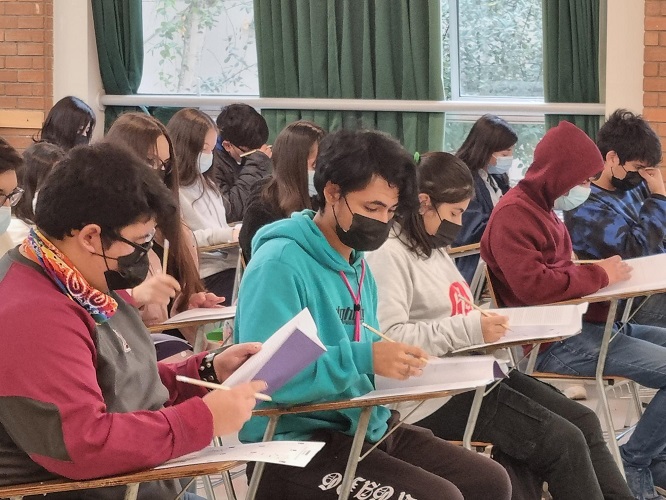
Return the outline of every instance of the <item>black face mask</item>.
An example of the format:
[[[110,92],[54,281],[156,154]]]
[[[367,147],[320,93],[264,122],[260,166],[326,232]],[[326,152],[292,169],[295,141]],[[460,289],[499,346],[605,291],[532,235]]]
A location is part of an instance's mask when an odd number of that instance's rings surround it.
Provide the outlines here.
[[[451,244],[455,239],[463,226],[440,218],[438,212],[438,216],[440,219],[440,224],[435,235],[429,235],[430,244],[433,249],[442,248]]]
[[[90,142],[90,137],[85,135],[77,134],[77,135],[74,140],[74,144],[75,146],[80,145],[88,145]]]
[[[624,178],[620,179],[612,175],[612,169],[611,172],[611,185],[617,189],[621,191],[628,191],[635,188],[643,182],[643,178],[638,172],[634,171],[625,171],[626,174]],[[621,166],[623,169],[625,168]]]
[[[334,207],[333,212],[336,222],[336,233],[341,242],[345,245],[353,249],[360,251],[372,251],[378,249],[387,240],[393,221],[392,219],[387,223],[358,214],[352,212],[347,202],[346,198],[344,198],[346,205],[352,215],[352,224],[346,232],[339,224]]]
[[[104,274],[108,286],[110,290],[120,290],[133,288],[141,284],[147,277],[149,270],[149,259],[148,252],[152,247],[153,241],[140,245],[118,236],[119,240],[131,245],[136,248],[132,253],[118,258],[107,257],[102,246],[102,257],[104,257],[107,270]],[[118,263],[118,270],[113,270],[109,269],[107,259],[115,259]]]

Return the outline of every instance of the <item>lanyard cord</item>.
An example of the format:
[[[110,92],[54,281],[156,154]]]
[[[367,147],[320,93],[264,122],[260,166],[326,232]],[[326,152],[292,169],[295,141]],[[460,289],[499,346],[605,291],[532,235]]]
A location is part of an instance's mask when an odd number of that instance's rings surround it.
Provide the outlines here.
[[[355,294],[343,270],[339,272],[351,296],[354,303],[354,319],[355,323],[354,330],[354,341],[360,341],[361,313],[361,292],[365,274],[365,261],[361,260],[361,275],[359,280],[358,293]]]

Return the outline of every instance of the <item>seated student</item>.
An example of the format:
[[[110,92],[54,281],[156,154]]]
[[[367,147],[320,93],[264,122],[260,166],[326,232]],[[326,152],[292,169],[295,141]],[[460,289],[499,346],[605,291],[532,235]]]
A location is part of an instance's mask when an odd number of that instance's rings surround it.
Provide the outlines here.
[[[12,221],[12,209],[20,200],[23,194],[23,189],[18,186],[17,171],[21,166],[23,162],[22,158],[10,144],[5,139],[0,137],[0,257],[16,245],[8,232]]]
[[[414,207],[416,200],[416,181],[413,161],[397,141],[380,132],[340,130],[325,137],[320,144],[314,180],[321,209],[316,213],[306,210],[262,228],[253,240],[253,256],[241,283],[235,329],[237,341],[264,340],[306,306],[312,314],[327,352],[273,395],[275,403],[290,404],[354,398],[373,390],[373,374],[404,380],[421,373],[426,353],[420,348],[397,342],[378,341],[378,337],[361,327],[361,320],[376,328],[377,290],[372,273],[365,263],[362,251],[375,250],[387,239],[394,213],[405,213]],[[506,471],[488,458],[458,447],[433,436],[431,432],[405,424],[359,463],[355,485],[356,496],[395,492],[395,498],[442,499],[509,499],[511,489]],[[340,483],[360,414],[359,408],[336,411],[282,416],[278,422],[275,439],[308,439],[326,441],[326,445],[306,468],[300,470],[268,463],[259,486],[258,499],[304,499],[337,498],[336,488]],[[398,419],[384,407],[374,407],[370,419],[364,449],[381,439]],[[266,418],[252,418],[239,434],[242,441],[261,442],[266,425]]]
[[[55,164],[64,157],[65,152],[59,146],[45,142],[40,142],[30,145],[23,153],[23,165],[17,172],[18,182],[24,190],[24,194],[13,209],[12,220],[8,232],[15,246],[19,244],[26,238],[30,227],[34,224],[34,208],[36,204],[39,190]]]
[[[494,115],[486,114],[476,121],[462,145],[456,154],[470,169],[474,178],[475,194],[462,218],[462,229],[452,245],[456,247],[479,242],[485,229],[492,210],[502,196],[509,189],[508,172],[512,164],[514,147],[517,141],[517,135],[511,126],[504,120]],[[478,254],[456,259],[456,265],[467,282],[471,282],[479,260]]]
[[[507,317],[495,315],[487,318],[471,308],[460,296],[472,300],[469,288],[445,250],[460,229],[461,219],[474,193],[474,181],[466,165],[452,154],[436,152],[422,155],[417,170],[420,210],[407,216],[394,225],[388,240],[382,247],[366,256],[375,277],[379,294],[377,317],[384,333],[397,341],[419,346],[431,355],[442,356],[456,349],[499,339],[504,335]],[[554,499],[572,499],[633,498],[606,445],[598,419],[592,410],[569,399],[554,388],[513,369],[509,376],[484,397],[473,439],[493,443],[493,453],[500,451],[517,470],[527,469],[542,482],[547,481],[549,492]],[[474,394],[469,392],[454,396],[448,401],[440,399],[428,401],[410,417],[412,422],[432,430],[436,436],[451,440],[462,440]],[[416,404],[400,404],[397,409],[405,415],[415,408]],[[513,482],[513,499],[521,488]]]
[[[535,149],[534,160],[523,180],[504,196],[494,211],[481,242],[481,256],[488,265],[498,301],[503,305],[511,307],[551,303],[582,297],[610,284],[627,279],[630,275],[630,267],[616,256],[588,265],[577,265],[572,262],[572,245],[567,229],[553,211],[553,207],[582,202],[575,192],[589,188],[589,182],[603,170],[603,160],[596,145],[578,128],[566,121],[548,131]],[[628,442],[620,447],[629,486],[636,498],[657,498],[653,484],[666,489],[666,461],[662,459],[666,445],[666,429],[663,424],[666,414],[666,329],[630,324],[616,334],[609,346],[604,374],[627,377],[644,386],[659,389],[642,416]],[[600,342],[603,334],[608,306],[603,304],[591,304],[579,335],[552,344],[539,354],[536,368],[540,371],[589,376],[595,376]]]
[[[175,380],[176,374],[217,378],[221,382],[261,346],[257,344],[237,345],[213,356],[211,371],[207,352],[196,355],[178,364],[156,364],[153,344],[137,313],[113,290],[132,287],[146,278],[148,253],[157,222],[179,217],[176,205],[157,176],[127,150],[105,143],[71,150],[41,190],[34,228],[21,246],[10,251],[0,262],[0,456],[2,485],[39,481],[59,476],[83,480],[150,468],[165,461],[206,447],[214,436],[235,432],[248,419],[255,404],[254,393],[266,387],[261,381],[240,385],[228,391],[208,391]],[[138,490],[140,499],[174,498],[180,487],[173,481],[143,483]],[[80,498],[123,499],[125,488],[106,488],[83,493]]]
[[[326,133],[323,129],[314,123],[304,120],[300,120],[285,127],[276,138],[273,149],[273,176],[259,182],[245,214],[239,236],[239,242],[246,263],[251,257],[251,242],[258,229],[269,223],[288,217],[294,212],[313,208],[311,198],[317,194],[313,183],[315,162],[319,143]]]
[[[239,227],[228,226],[223,196],[211,180],[203,175],[210,169],[213,161],[213,152],[217,139],[217,131],[215,124],[209,116],[201,111],[193,108],[186,108],[179,111],[170,119],[167,128],[174,144],[174,151],[178,172],[180,206],[184,221],[193,231],[198,247],[238,241]],[[217,295],[231,300],[238,257],[238,249],[200,253],[199,272],[206,288]]]
[[[621,108],[612,114],[598,132],[597,144],[605,161],[601,176],[592,183],[590,196],[578,207],[564,212],[564,220],[571,236],[574,251],[580,259],[602,259],[618,255],[625,259],[657,254],[666,252],[666,190],[659,166],[662,156],[660,139],[643,118]],[[666,294],[656,294],[642,302],[633,318],[634,323],[666,327]]]
[[[211,293],[207,293],[199,277],[197,246],[191,231],[181,220],[174,219],[174,227],[157,228],[153,249],[149,253],[150,266],[149,277],[145,282],[131,290],[133,304],[139,308],[142,318],[147,326],[164,322],[169,316],[169,309],[173,314],[197,307],[211,307],[223,300]],[[123,114],[115,120],[105,137],[105,141],[126,146],[153,168],[173,194],[174,202],[178,200],[179,187],[178,180],[178,168],[174,161],[173,146],[165,126],[156,119],[143,113],[132,112]],[[162,265],[164,250],[163,246],[165,237],[171,243],[167,266],[167,275],[162,274]],[[191,343],[195,341],[196,329],[184,329],[180,332]]]
[[[256,183],[271,175],[271,148],[266,144],[269,134],[267,123],[261,114],[247,104],[230,104],[222,109],[216,120],[220,135],[214,150],[213,166],[207,175],[218,186],[223,197],[228,221],[235,222],[243,219]]]
[[[58,101],[50,110],[38,135],[38,141],[54,144],[67,151],[77,145],[84,144],[89,144],[96,124],[96,117],[90,106],[80,99],[73,96],[66,96]]]

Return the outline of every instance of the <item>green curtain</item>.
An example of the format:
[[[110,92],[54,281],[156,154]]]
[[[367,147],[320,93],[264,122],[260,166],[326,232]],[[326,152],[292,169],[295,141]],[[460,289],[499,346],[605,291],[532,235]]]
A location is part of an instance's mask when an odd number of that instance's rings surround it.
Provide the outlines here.
[[[142,0],[91,0],[93,17],[101,77],[105,92],[114,95],[131,95],[136,94],[142,78],[144,50],[143,45]],[[125,111],[141,109],[146,111],[142,108],[107,106],[105,112],[105,132],[118,115]]]
[[[442,78],[442,49],[440,0],[254,0],[260,95],[264,97],[336,98],[442,100],[444,96]],[[263,114],[268,122],[272,139],[286,124],[299,119],[313,120],[329,131],[341,128],[375,128],[396,136],[409,151],[443,150],[444,113],[277,110],[264,110]]]
[[[600,0],[542,0],[543,13],[544,59],[544,89],[545,101],[553,103],[560,102],[598,103],[600,95],[599,88],[599,80]],[[570,121],[586,132],[590,137],[595,138],[600,125],[601,117],[580,115],[546,115],[546,129],[555,126],[562,120]]]

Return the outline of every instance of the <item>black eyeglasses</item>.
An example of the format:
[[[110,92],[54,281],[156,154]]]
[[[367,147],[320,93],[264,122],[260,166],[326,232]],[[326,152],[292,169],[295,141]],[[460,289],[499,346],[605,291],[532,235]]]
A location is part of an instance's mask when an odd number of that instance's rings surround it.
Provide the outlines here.
[[[24,193],[24,189],[20,188],[21,187],[16,187],[13,191],[6,195],[0,193],[0,206],[4,206],[8,199],[9,201],[9,206],[12,207],[16,206],[19,201]]]

